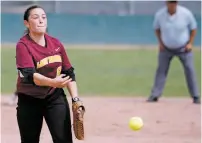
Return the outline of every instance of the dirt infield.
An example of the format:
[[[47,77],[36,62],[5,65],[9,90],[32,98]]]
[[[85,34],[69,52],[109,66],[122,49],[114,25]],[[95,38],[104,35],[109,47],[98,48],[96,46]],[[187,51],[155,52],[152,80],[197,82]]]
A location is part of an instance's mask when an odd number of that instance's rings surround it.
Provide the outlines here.
[[[75,140],[75,143],[201,143],[201,118],[200,105],[196,105],[192,104],[190,98],[184,99],[180,98],[173,98],[165,99],[167,98],[162,98],[159,103],[146,103],[144,98],[119,98],[112,97],[108,98],[96,97],[86,97],[82,99],[86,107],[87,111],[85,115],[85,123],[86,141],[81,141]],[[4,105],[8,97],[2,96],[1,101],[1,143],[20,143],[20,137],[18,132],[18,128],[16,120],[16,113],[15,106],[8,106]],[[130,117],[137,116],[141,116],[144,122],[144,126],[141,131],[135,132],[131,131],[128,127],[128,122]],[[51,137],[47,128],[45,122],[42,130],[41,139],[40,143],[52,143]]]

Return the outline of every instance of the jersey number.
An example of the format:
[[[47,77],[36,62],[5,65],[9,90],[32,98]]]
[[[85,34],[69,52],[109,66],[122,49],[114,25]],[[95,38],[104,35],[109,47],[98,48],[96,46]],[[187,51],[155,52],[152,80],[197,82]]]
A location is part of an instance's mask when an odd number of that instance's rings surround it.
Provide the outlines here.
[[[61,66],[57,68],[57,71],[56,76],[59,76],[61,74],[62,66]]]

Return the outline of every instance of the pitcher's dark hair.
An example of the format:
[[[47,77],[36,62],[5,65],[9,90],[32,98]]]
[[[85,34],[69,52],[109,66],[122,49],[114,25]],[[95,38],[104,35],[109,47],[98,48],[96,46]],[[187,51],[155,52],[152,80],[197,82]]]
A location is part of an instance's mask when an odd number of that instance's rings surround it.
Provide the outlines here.
[[[34,8],[39,8],[44,9],[40,6],[38,5],[34,5],[29,7],[25,10],[24,15],[24,20],[28,21],[30,14],[31,10],[36,9]],[[25,35],[29,33],[29,29],[27,28],[24,32]],[[47,33],[47,28],[46,31]]]

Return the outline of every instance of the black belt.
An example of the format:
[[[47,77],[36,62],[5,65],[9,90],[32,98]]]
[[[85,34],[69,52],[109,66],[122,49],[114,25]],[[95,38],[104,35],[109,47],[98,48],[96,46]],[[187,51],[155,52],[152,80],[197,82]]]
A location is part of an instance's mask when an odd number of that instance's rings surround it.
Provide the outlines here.
[[[185,45],[183,46],[182,46],[178,48],[173,49],[165,46],[163,47],[168,51],[176,54],[188,52],[186,50],[186,45]]]

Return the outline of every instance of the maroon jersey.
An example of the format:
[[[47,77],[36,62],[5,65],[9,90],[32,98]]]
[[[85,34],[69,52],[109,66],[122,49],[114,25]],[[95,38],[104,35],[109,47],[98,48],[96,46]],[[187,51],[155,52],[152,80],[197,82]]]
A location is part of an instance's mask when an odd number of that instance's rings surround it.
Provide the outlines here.
[[[19,41],[17,44],[16,49],[16,64],[17,68],[35,68],[36,72],[50,78],[54,78],[61,73],[62,70],[67,70],[72,67],[71,66],[63,45],[60,42],[60,41],[46,34],[45,36],[46,42],[46,47],[41,46],[35,42],[27,35],[23,36]],[[26,84],[21,81],[20,74],[18,75],[17,88],[17,92],[33,96],[39,98],[44,98],[48,95],[54,92],[55,88],[46,86],[39,86],[30,84]]]

